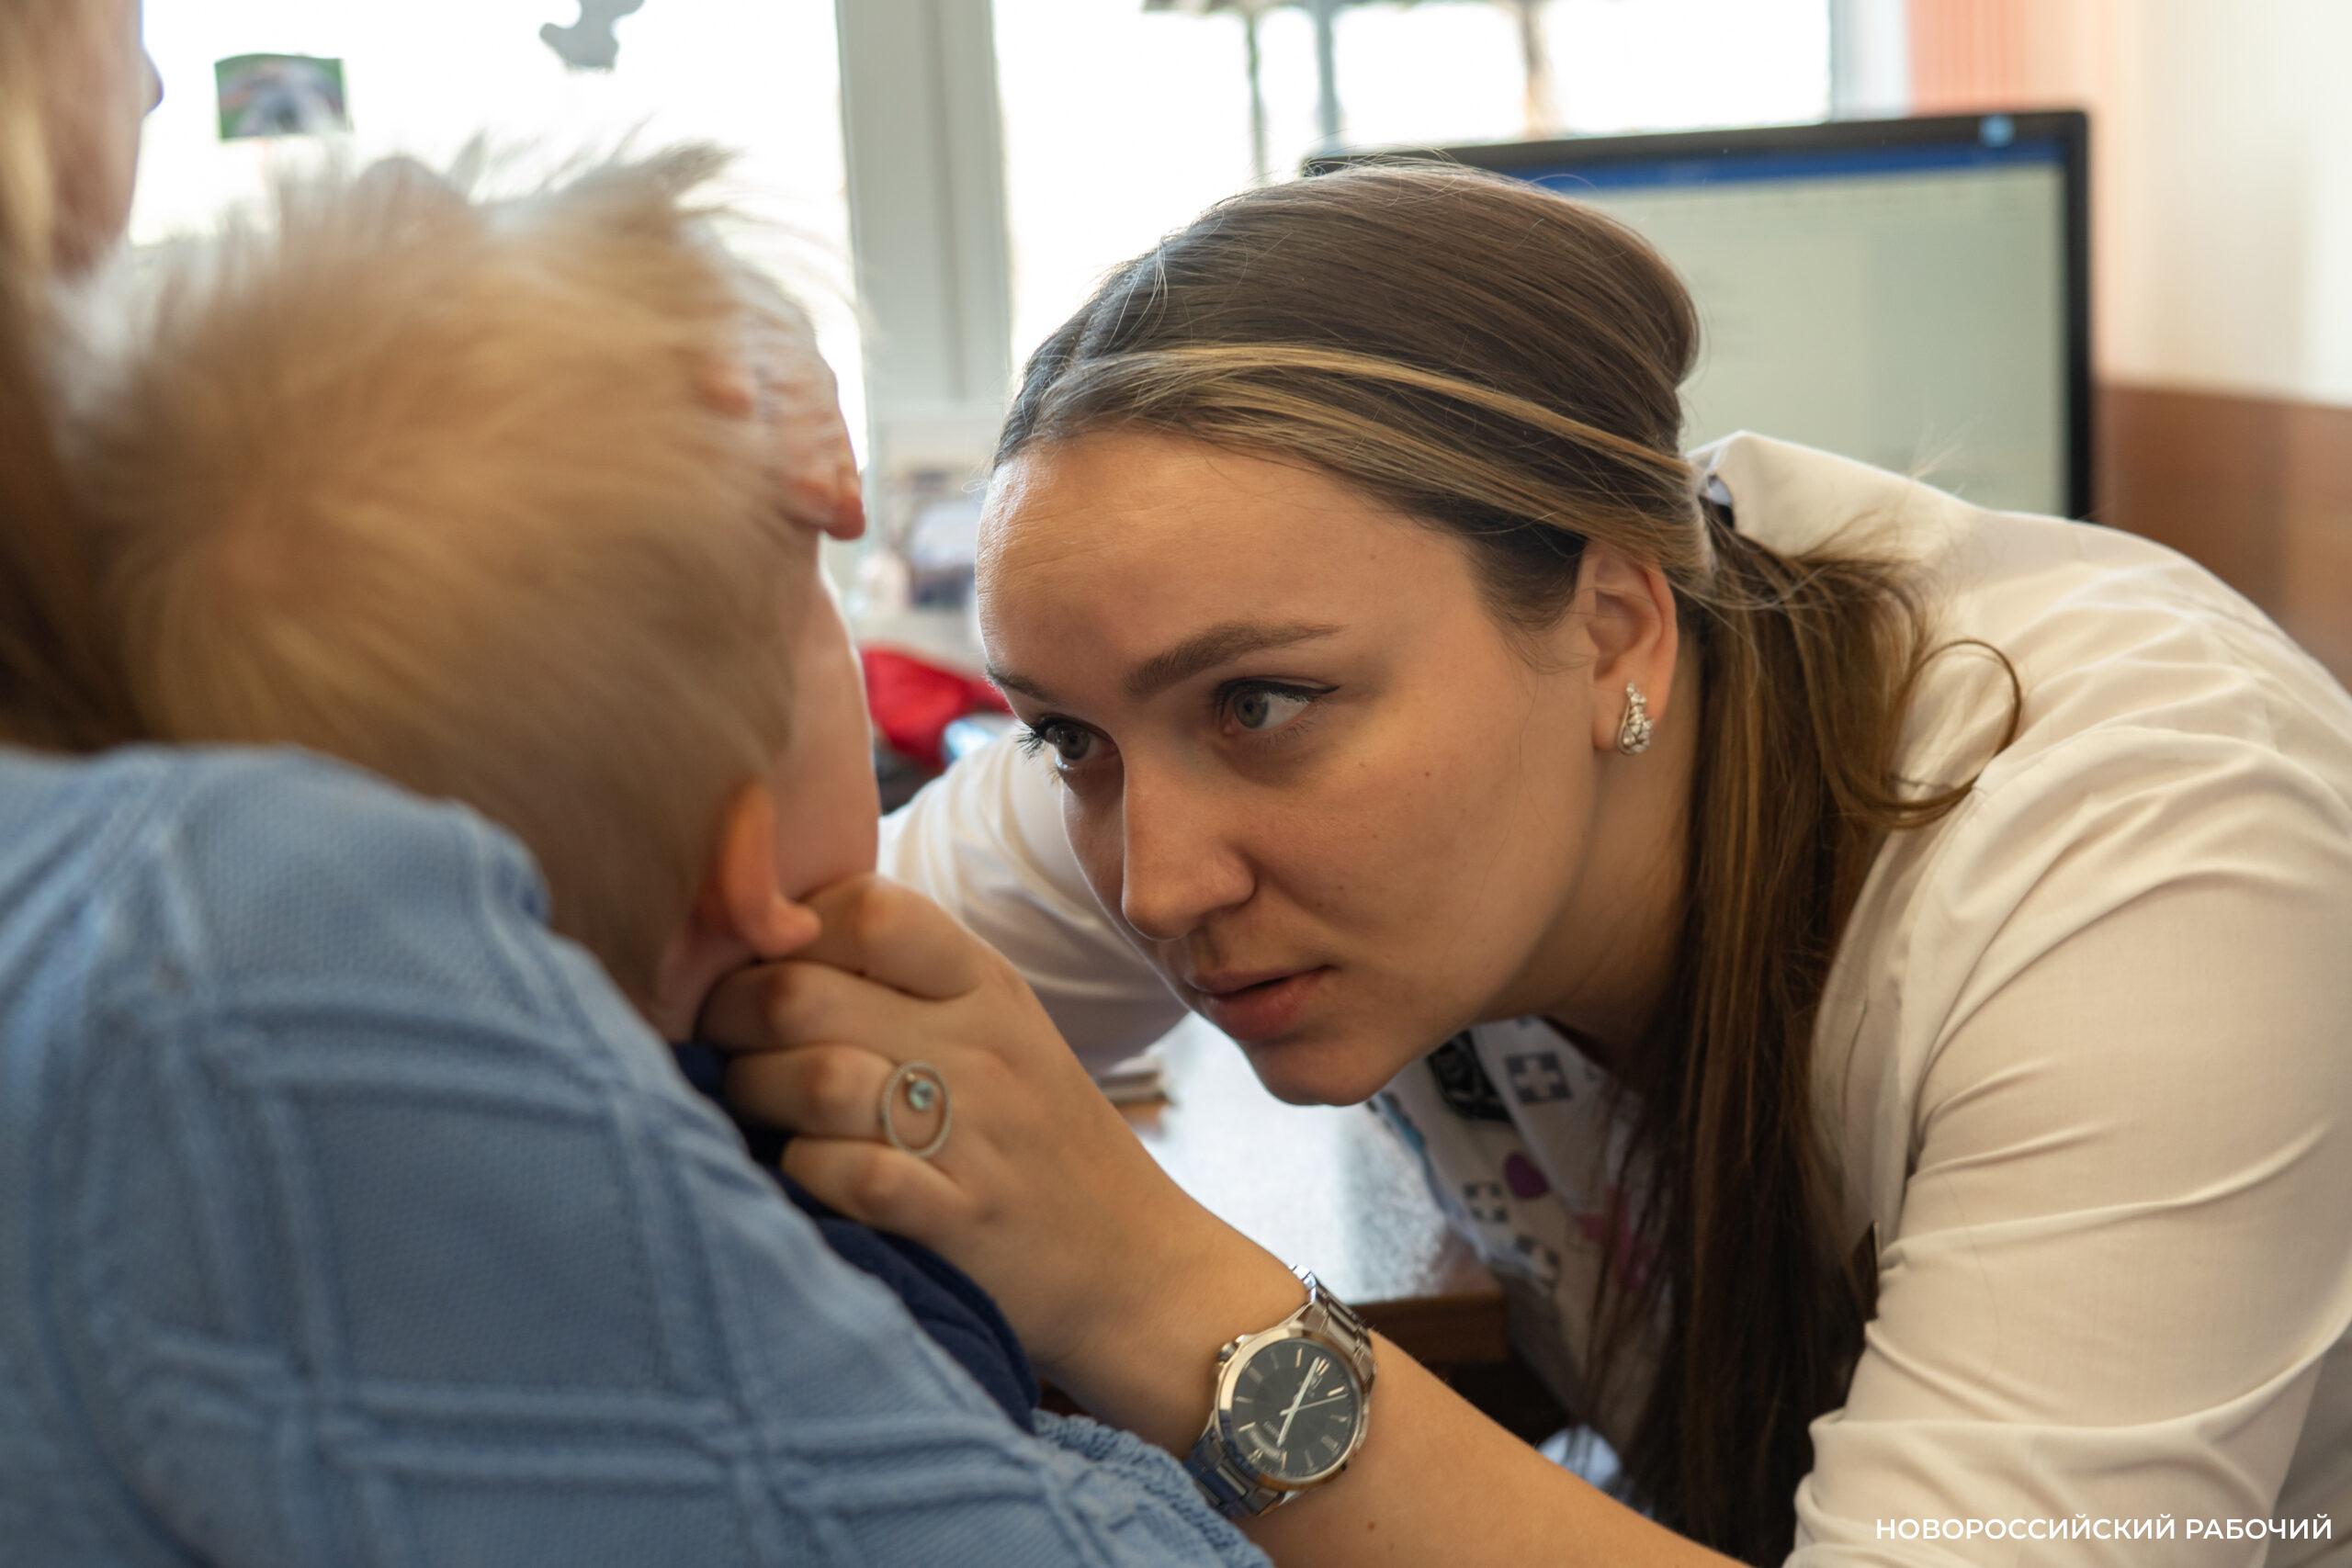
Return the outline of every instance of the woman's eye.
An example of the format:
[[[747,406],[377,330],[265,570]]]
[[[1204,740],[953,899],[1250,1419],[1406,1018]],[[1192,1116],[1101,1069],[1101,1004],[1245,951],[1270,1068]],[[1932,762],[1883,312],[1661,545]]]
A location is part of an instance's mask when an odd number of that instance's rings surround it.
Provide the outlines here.
[[[1283,728],[1313,705],[1316,694],[1273,687],[1257,686],[1238,689],[1227,698],[1227,710],[1233,722],[1244,731],[1263,734]]]
[[[1066,768],[1083,762],[1091,755],[1095,738],[1090,731],[1067,722],[1050,721],[1028,729],[1021,738],[1023,747],[1033,755],[1049,748],[1053,750],[1057,765]]]

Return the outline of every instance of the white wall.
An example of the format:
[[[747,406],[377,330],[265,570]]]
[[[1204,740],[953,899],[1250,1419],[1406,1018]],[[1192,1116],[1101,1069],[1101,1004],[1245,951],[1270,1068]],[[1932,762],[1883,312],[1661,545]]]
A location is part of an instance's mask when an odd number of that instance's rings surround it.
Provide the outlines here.
[[[2352,405],[2352,5],[2344,0],[2090,0],[2098,43],[2085,83],[2098,125],[2095,158],[2097,340],[2102,375],[2114,379]]]

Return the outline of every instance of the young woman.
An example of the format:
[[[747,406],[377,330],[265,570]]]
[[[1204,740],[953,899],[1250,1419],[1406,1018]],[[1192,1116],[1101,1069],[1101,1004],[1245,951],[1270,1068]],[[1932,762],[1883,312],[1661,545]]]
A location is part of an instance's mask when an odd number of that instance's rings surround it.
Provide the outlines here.
[[[876,890],[821,954],[866,978],[795,964],[743,978],[706,1021],[738,1045],[741,1102],[804,1133],[786,1167],[850,1212],[930,1241],[1000,1292],[1047,1371],[1094,1410],[1179,1452],[1282,1562],[1804,1562],[2237,1561],[2251,1529],[2275,1566],[2319,1561],[2352,1521],[2352,699],[2254,608],[2178,555],[2101,527],[1984,512],[1903,478],[1748,434],[1686,457],[1677,390],[1699,348],[1692,304],[1667,266],[1627,230],[1551,194],[1461,172],[1390,169],[1282,186],[1228,201],[1118,273],[1032,358],[1003,436],[982,540],[980,615],[989,663],[1029,732],[962,765],[909,808],[884,862],[1007,953],[1079,1046],[1128,1047],[1192,1007],[1232,1035],[1271,1090],[1292,1102],[1375,1102],[1426,1162],[1438,1200],[1531,1307],[1526,1353],[1622,1451],[1638,1516],[1533,1457],[1384,1341],[1366,1412],[1345,1332],[1306,1327],[1325,1378],[1246,1433],[1247,1398],[1210,1387],[1221,1347],[1299,1308],[1299,1282],[1118,1148],[1121,1133],[1016,988],[915,901]],[[879,1140],[874,1098],[918,1055],[954,1097],[954,1135],[925,1162]],[[1300,1451],[1296,1400],[1336,1412]]]

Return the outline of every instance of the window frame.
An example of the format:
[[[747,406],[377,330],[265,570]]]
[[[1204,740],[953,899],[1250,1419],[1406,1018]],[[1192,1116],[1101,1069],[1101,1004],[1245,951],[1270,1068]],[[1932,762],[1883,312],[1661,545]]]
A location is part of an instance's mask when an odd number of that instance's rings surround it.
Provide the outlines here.
[[[836,0],[850,228],[863,311],[871,474],[888,477],[901,461],[952,459],[960,449],[984,457],[1011,390],[1012,271],[992,0]],[[1907,95],[1906,0],[1830,0],[1832,112],[1839,117],[1905,112]]]

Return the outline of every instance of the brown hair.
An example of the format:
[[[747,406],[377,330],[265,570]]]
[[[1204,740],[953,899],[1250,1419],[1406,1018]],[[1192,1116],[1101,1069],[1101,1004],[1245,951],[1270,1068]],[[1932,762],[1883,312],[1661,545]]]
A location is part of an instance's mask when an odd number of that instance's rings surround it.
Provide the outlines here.
[[[715,248],[687,199],[725,161],[705,149],[586,170],[532,197],[486,206],[410,164],[287,186],[271,224],[159,259],[122,361],[94,372],[74,432],[74,465],[101,553],[101,587],[141,732],[164,740],[299,744],[358,763],[414,791],[463,801],[515,832],[537,856],[551,892],[551,924],[592,950],[627,989],[648,995],[661,948],[684,921],[730,794],[772,772],[786,743],[790,694],[786,588],[808,543],[772,502],[757,423],[712,408],[702,383],[790,308]]]
[[[130,728],[128,703],[98,631],[85,539],[70,494],[45,370],[53,333],[51,313],[55,151],[46,118],[43,72],[76,7],[45,0],[0,0],[0,741],[60,750],[92,750],[125,738]]]
[[[1833,547],[1787,558],[1715,521],[1679,448],[1682,382],[1698,348],[1696,312],[1673,271],[1632,231],[1595,210],[1521,184],[1447,166],[1389,166],[1276,186],[1229,199],[1119,272],[1033,355],[998,448],[1001,464],[1032,445],[1120,427],[1159,430],[1312,463],[1464,541],[1500,623],[1521,632],[1553,624],[1569,608],[1585,540],[1601,541],[1665,572],[1702,667],[1701,728],[1678,969],[1637,1090],[1649,1182],[1630,1214],[1664,1264],[1645,1285],[1604,1279],[1594,1301],[1597,1375],[1622,1371],[1638,1325],[1667,1309],[1662,1358],[1624,1461],[1629,1493],[1685,1535],[1748,1562],[1779,1562],[1792,1545],[1794,1487],[1811,1464],[1807,1423],[1843,1400],[1873,1289],[1832,1223],[1836,1170],[1811,1109],[1812,1029],[1836,942],[1883,833],[1936,820],[1970,785],[1921,796],[1892,776],[1897,740],[1931,633],[1921,593],[1897,561]]]

